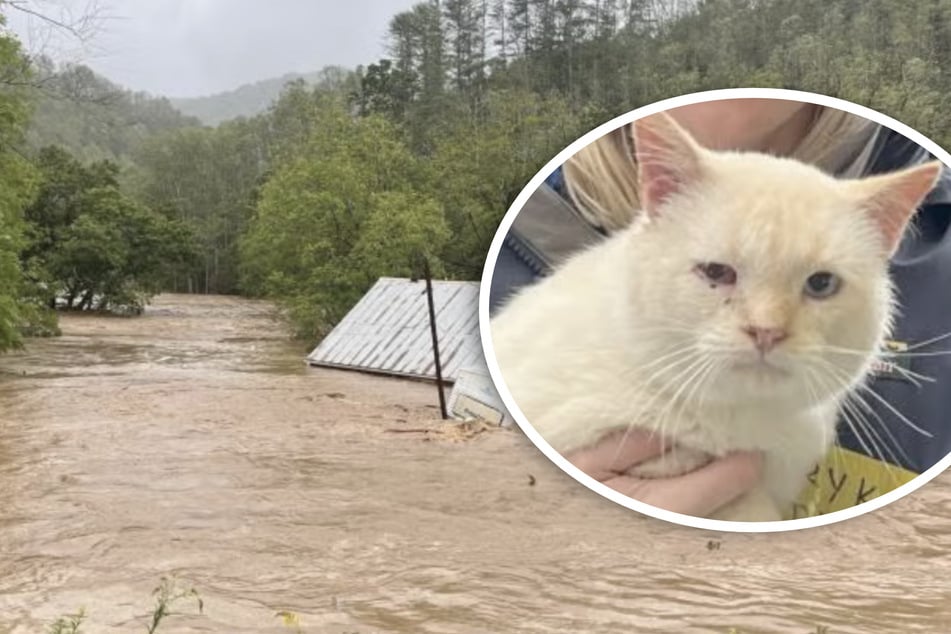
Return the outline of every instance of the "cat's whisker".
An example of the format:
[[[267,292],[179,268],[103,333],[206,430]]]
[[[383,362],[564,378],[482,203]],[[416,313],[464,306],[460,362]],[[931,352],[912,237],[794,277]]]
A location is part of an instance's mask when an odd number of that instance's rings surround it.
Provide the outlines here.
[[[841,403],[841,413],[846,420],[851,419],[854,423],[853,431],[858,435],[859,430],[864,432],[869,442],[874,449],[874,453],[869,455],[878,459],[885,465],[887,471],[891,471],[891,463],[896,461],[896,457],[892,450],[877,431],[862,414],[847,396]]]
[[[632,395],[636,396],[662,379],[669,373],[678,369],[683,370],[682,366],[698,359],[700,355],[694,345],[688,345],[669,353],[645,366],[632,368],[629,373],[637,375],[640,381],[629,384],[619,395],[622,399]],[[671,379],[675,382],[679,375]],[[665,389],[669,387],[671,383],[667,383]],[[647,370],[652,370],[648,374]]]
[[[804,364],[803,368],[805,372],[803,376],[811,407],[816,407],[820,405],[822,401],[812,383],[814,379],[812,368],[808,364]]]
[[[869,387],[861,384],[857,387],[874,398],[890,411],[910,428],[915,431],[928,438],[933,438],[933,434],[915,424],[911,421],[903,414],[897,410],[894,406]]]
[[[914,350],[951,338],[951,331],[950,331],[943,334],[921,342],[918,342],[908,347],[908,350]]]
[[[674,393],[668,399],[664,408],[658,415],[662,431],[670,415],[673,414],[679,401],[680,395],[688,388],[695,384],[698,379],[713,362],[709,357],[701,357],[701,362],[691,374],[685,379],[681,383]],[[680,412],[682,415],[682,407]]]
[[[704,373],[699,377],[691,391],[686,394],[682,402],[681,410],[678,414],[678,421],[688,403],[693,399],[695,394],[699,393],[698,401],[694,409],[696,411],[702,411],[703,405],[706,399],[709,388],[713,383],[719,371],[726,363],[725,361],[716,359],[711,357],[711,363],[709,363]]]
[[[880,416],[863,401],[863,407],[875,417],[880,424],[887,437],[887,442],[871,423],[870,419],[857,409],[856,404],[857,400],[853,400],[855,393],[848,395],[842,404],[841,414],[846,421],[855,420],[855,425],[850,424],[856,437],[861,438],[859,431],[863,431],[875,448],[875,453],[869,455],[881,461],[887,473],[894,477],[896,472],[894,466],[904,464],[898,455],[908,456],[889,428],[885,425]]]
[[[806,387],[810,397],[810,402],[813,407],[819,407],[823,400],[818,393],[817,387],[813,385],[813,381],[819,382],[811,367],[807,363],[802,366],[806,372],[804,377]],[[833,468],[838,470],[841,466],[841,456],[837,453],[833,451]],[[833,446],[838,445],[838,439],[833,430]]]
[[[638,416],[648,409],[659,399],[667,395],[671,389],[675,388],[678,384],[682,385],[684,378],[693,373],[701,366],[705,363],[706,359],[694,351],[694,355],[690,357],[691,361],[687,367],[681,369],[676,375],[672,377],[661,387],[655,390],[652,396],[638,411]],[[647,380],[646,385],[649,386],[659,374],[655,374],[654,377]]]
[[[681,400],[679,409],[674,416],[671,432],[671,437],[676,438],[680,436],[680,431],[683,426],[684,414],[688,405],[698,390],[701,392],[701,403],[707,391],[703,388],[709,384],[708,380],[714,374],[714,370],[719,366],[715,359],[710,359],[705,365],[701,371],[700,375],[694,380],[692,386]],[[702,408],[699,404],[693,411],[700,411]]]
[[[636,368],[636,372],[641,373],[652,369],[668,360],[681,356],[687,353],[696,353],[697,351],[695,345],[691,343],[681,347],[656,359],[648,364]]]
[[[876,393],[863,384],[856,385],[847,393],[840,412],[843,418],[852,430],[861,447],[868,455],[872,455],[863,439],[859,429],[864,431],[868,439],[875,447],[877,456],[884,464],[887,472],[897,480],[895,466],[911,463],[908,455],[890,428],[876,411],[872,408],[859,391],[864,390],[879,400],[894,413],[907,423],[911,423]],[[844,384],[845,372],[824,359],[818,357],[817,361],[824,364],[826,372],[835,380],[835,375],[840,376],[837,380]],[[857,410],[854,403],[858,403],[876,419],[888,441],[876,430],[869,419]],[[853,424],[850,414],[857,421]]]
[[[920,357],[943,356],[951,355],[951,350],[945,350],[926,352],[915,352],[910,348],[906,351],[898,351],[883,349],[877,351],[872,354],[882,357],[888,357],[915,358]],[[864,357],[870,356],[868,351],[847,348],[828,345],[806,347],[805,352],[821,351],[835,354],[859,356]]]
[[[895,364],[891,364],[892,369],[914,384],[919,388],[923,387],[922,382],[935,383],[936,379],[931,376],[919,373]],[[843,348],[839,348],[831,346],[822,346],[820,349],[824,352],[830,352],[834,354],[839,354],[866,357],[869,353]],[[898,357],[899,353],[891,354],[886,351],[880,351],[878,354],[879,358]],[[923,354],[903,354],[900,356],[923,356]],[[815,348],[810,349],[815,351]]]
[[[849,390],[846,394],[846,402],[852,402],[852,400],[858,403],[870,414],[874,417],[893,446],[895,451],[901,454],[906,464],[911,461],[891,429],[876,411],[869,404],[858,390],[858,387],[863,387],[870,391],[870,388],[861,384]],[[824,359],[820,358],[818,360],[826,365],[828,371],[839,375],[841,381],[847,378],[844,371]],[[881,439],[869,420],[863,416],[861,416],[862,421],[868,425],[868,429]],[[897,459],[897,457],[890,449],[891,456],[896,464],[902,464],[902,461]],[[888,447],[887,443],[882,440],[882,444]]]
[[[902,368],[898,366],[893,366],[893,369],[898,372],[907,380],[918,388],[920,389],[924,387],[924,383],[937,383],[937,380],[933,377]]]
[[[897,459],[890,447],[885,443],[877,432],[851,403],[847,399],[843,404],[842,415],[852,429],[858,439],[860,437],[859,430],[864,431],[868,440],[874,451],[867,454],[880,461],[884,466],[886,472],[894,477],[895,471],[893,464]]]
[[[661,321],[648,321],[636,327],[637,330],[655,327],[677,327],[686,329],[693,333],[696,333],[696,324],[690,322],[685,320],[680,320],[673,318],[668,315]]]
[[[658,416],[662,436],[666,435],[671,438],[679,437],[683,414],[691,396],[703,382],[711,369],[715,364],[715,360],[705,356],[702,364],[686,379],[682,383],[675,393],[669,397],[668,402]],[[671,429],[667,430],[669,420]],[[661,456],[662,462],[667,454]],[[682,399],[681,394],[687,389]],[[680,408],[676,409],[679,403]]]
[[[877,448],[874,452],[857,426],[849,416],[850,410],[843,400],[843,406],[840,410],[843,419],[851,430],[865,453],[870,456],[881,456],[881,451]],[[817,373],[813,376],[823,389],[835,392],[839,385],[840,380],[826,370],[826,373],[818,373],[824,366],[817,365],[813,367]]]
[[[619,456],[621,447],[631,432],[638,427],[639,419],[669,388],[673,386],[685,375],[693,371],[700,364],[705,360],[697,354],[696,350],[692,350],[693,354],[673,361],[660,371],[655,372],[641,383],[626,390],[634,395],[640,395],[649,388],[651,384],[663,377],[665,373],[674,370],[678,372],[666,382],[661,389],[655,390],[653,395],[645,402],[641,403],[640,407],[629,414],[629,422],[626,430],[618,444],[618,448],[610,463],[614,463]],[[650,432],[652,437],[660,432],[656,426],[650,426]],[[620,395],[623,399],[626,394]]]
[[[877,433],[868,418],[864,416],[861,417],[862,421],[867,425],[869,430],[877,436],[881,441],[882,445],[889,449],[890,458],[894,464],[898,465],[911,463],[911,461],[901,444],[894,435],[890,428],[884,422],[875,410],[869,406],[867,402],[859,395],[855,394],[849,394],[847,399],[851,404],[853,397],[858,404],[875,418],[881,427],[887,438],[888,442]]]
[[[631,328],[631,332],[657,332],[678,331],[687,332],[692,334],[696,334],[696,325],[692,326],[688,324],[679,324],[675,322],[666,322],[668,323],[643,325]]]
[[[654,384],[668,372],[679,368],[678,372],[667,380],[661,387],[652,391],[654,392],[646,402],[642,402],[641,406],[629,415],[630,421],[627,430],[622,438],[626,438],[629,433],[638,426],[639,419],[647,411],[661,398],[667,396],[672,388],[685,377],[688,377],[681,384],[678,393],[685,386],[696,382],[698,376],[705,371],[705,367],[710,364],[709,360],[699,355],[695,347],[691,347],[692,355],[673,361],[665,368],[655,373],[640,384],[630,390],[636,394],[640,394]],[[667,410],[672,403],[676,403],[676,399],[671,399],[659,415],[653,417],[651,423],[645,423],[651,430],[651,434],[664,437],[667,432]],[[616,453],[614,460],[618,457]]]
[[[881,354],[886,357],[909,358],[934,357],[948,356],[951,355],[951,350],[940,350],[942,351],[924,352],[905,352],[887,351]]]

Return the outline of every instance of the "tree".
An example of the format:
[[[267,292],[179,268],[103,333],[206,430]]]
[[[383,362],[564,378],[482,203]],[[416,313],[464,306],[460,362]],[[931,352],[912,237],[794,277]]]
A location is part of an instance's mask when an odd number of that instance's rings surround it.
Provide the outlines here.
[[[584,131],[580,118],[573,114],[566,100],[555,96],[541,97],[525,91],[495,91],[487,97],[484,116],[478,119],[460,119],[438,137],[430,166],[430,191],[443,207],[453,238],[442,258],[451,274],[466,279],[478,279],[481,274],[488,247],[505,212],[528,181],[549,159]]]
[[[189,270],[181,271],[171,288],[181,291],[209,293],[233,293],[238,289],[237,244],[246,227],[252,206],[252,194],[263,178],[270,161],[269,133],[263,119],[239,120],[221,124],[217,129],[203,128],[184,129],[153,137],[136,154],[137,171],[134,189],[139,200],[188,226],[198,241],[202,255]],[[279,130],[280,137],[275,141],[285,152],[292,142],[290,129],[305,122],[280,122],[290,128]]]
[[[382,59],[378,63],[369,65],[360,75],[360,89],[352,96],[362,115],[381,114],[395,121],[403,121],[416,96],[418,80],[413,70],[404,70],[394,66],[390,59]]]
[[[353,119],[343,103],[326,101],[319,105],[317,116],[320,123],[302,143],[295,158],[281,165],[264,185],[248,231],[241,244],[242,284],[246,291],[275,298],[288,309],[302,336],[319,337],[330,328],[383,272],[405,270],[407,253],[423,247],[436,250],[441,243],[441,208],[417,192],[424,180],[421,166],[402,141],[396,128],[379,114]],[[377,244],[384,244],[387,252],[375,252]],[[393,257],[404,268],[392,269]]]
[[[43,297],[45,303],[55,307],[57,298],[62,298],[67,308],[111,310],[139,309],[150,296],[166,286],[177,269],[187,266],[196,253],[192,238],[183,224],[165,217],[132,200],[120,191],[117,166],[109,162],[100,162],[85,166],[61,148],[45,148],[40,153],[37,164],[43,179],[35,199],[25,212],[30,240],[21,253],[22,266],[44,290]]]
[[[34,288],[24,276],[19,256],[26,242],[23,209],[35,192],[35,172],[18,150],[31,112],[27,82],[30,75],[27,61],[16,39],[0,30],[0,175],[2,182],[0,189],[0,352],[20,344],[22,331],[30,328],[42,318],[42,307],[37,305],[33,296]],[[0,14],[0,28],[5,23]]]

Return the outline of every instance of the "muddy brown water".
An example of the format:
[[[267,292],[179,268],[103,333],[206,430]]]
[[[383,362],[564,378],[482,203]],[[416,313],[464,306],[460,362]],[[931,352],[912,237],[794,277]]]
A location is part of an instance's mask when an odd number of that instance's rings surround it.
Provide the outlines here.
[[[205,615],[174,617],[160,632],[290,632],[274,616],[283,609],[298,613],[303,632],[599,632],[810,632],[825,624],[830,634],[882,632],[951,632],[951,477],[944,476],[882,511],[825,528],[769,535],[714,534],[645,518],[592,494],[556,469],[517,431],[494,431],[471,436],[448,433],[393,433],[393,429],[449,430],[436,421],[436,394],[427,384],[305,367],[301,345],[290,342],[267,304],[231,298],[163,296],[139,319],[66,316],[63,338],[31,342],[26,351],[0,358],[0,633],[41,633],[56,617],[86,607],[86,633],[143,632],[153,587],[164,574],[195,586],[204,598]]]

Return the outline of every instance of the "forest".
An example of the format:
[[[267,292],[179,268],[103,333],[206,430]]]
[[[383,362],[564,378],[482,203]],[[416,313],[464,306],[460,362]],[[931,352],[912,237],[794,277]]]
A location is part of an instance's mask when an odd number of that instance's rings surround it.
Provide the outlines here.
[[[298,335],[312,342],[327,332],[380,275],[411,276],[425,257],[436,275],[449,279],[478,279],[496,226],[523,185],[562,148],[588,130],[621,113],[664,98],[707,89],[748,86],[794,88],[844,98],[894,116],[946,147],[951,147],[951,122],[943,108],[951,91],[951,0],[428,0],[390,18],[387,57],[353,70],[330,66],[317,74],[290,82],[264,111],[208,125],[181,113],[166,99],[124,91],[82,66],[61,67],[43,58],[32,59],[8,30],[0,34],[0,348],[16,347],[26,335],[55,332],[55,309],[138,311],[153,294],[164,291],[235,294],[269,298],[284,308]],[[0,15],[15,8],[0,0]],[[228,112],[249,110],[230,102]]]

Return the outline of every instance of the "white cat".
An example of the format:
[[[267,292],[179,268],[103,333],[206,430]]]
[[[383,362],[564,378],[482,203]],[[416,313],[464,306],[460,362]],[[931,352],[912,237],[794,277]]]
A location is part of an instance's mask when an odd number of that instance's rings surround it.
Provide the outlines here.
[[[644,477],[680,474],[733,450],[760,450],[765,455],[762,486],[715,517],[738,521],[781,520],[805,485],[807,473],[834,443],[838,407],[846,391],[862,381],[890,328],[895,304],[886,266],[916,208],[935,183],[942,165],[934,162],[890,174],[854,180],[839,180],[801,162],[754,153],[714,152],[701,147],[666,114],[641,119],[632,125],[643,211],[628,229],[566,261],[549,277],[517,294],[491,322],[492,345],[504,382],[528,422],[562,455],[592,444],[612,430],[631,427],[655,430],[676,444],[670,452],[631,472]]]

